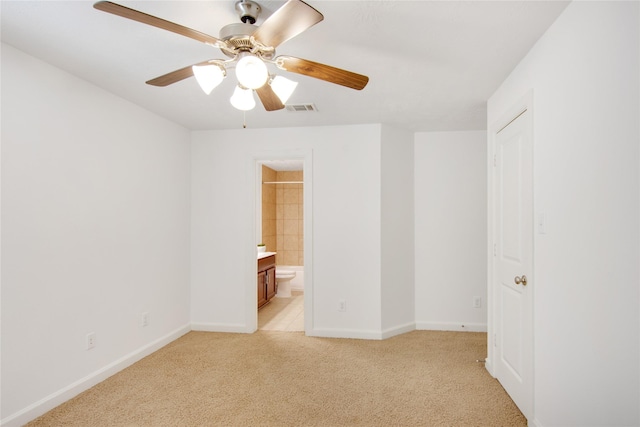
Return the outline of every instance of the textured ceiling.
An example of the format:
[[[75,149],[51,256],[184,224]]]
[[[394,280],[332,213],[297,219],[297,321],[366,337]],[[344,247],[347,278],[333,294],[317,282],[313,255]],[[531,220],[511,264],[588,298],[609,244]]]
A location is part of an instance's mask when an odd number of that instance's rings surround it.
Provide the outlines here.
[[[0,2],[2,41],[188,128],[195,130],[240,128],[245,118],[248,128],[385,123],[414,131],[478,130],[486,128],[486,100],[566,6],[567,2],[547,1],[307,1],[324,15],[325,20],[277,48],[277,52],[331,65],[369,76],[371,81],[363,91],[356,91],[297,74],[283,73],[286,77],[298,81],[299,85],[288,104],[315,104],[317,112],[266,111],[259,105],[244,115],[228,103],[235,83],[232,73],[207,97],[192,78],[163,88],[146,85],[147,80],[203,60],[226,57],[217,49],[178,35],[96,10],[86,1],[4,1]],[[221,26],[239,21],[234,9],[234,1],[115,1],[121,4],[189,27],[217,37]],[[259,1],[263,9],[258,25],[285,2]]]

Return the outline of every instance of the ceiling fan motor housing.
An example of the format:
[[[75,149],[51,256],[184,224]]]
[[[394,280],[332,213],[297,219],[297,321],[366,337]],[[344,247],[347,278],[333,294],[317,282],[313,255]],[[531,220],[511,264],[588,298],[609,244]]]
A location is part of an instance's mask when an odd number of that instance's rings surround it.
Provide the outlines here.
[[[246,23],[235,23],[224,26],[221,30],[219,34],[220,39],[224,41],[229,49],[223,49],[222,52],[229,57],[234,57],[240,53],[251,51],[257,54],[264,59],[271,59],[275,53],[275,49],[271,48],[259,47],[251,40],[251,36],[257,28],[256,26]]]
[[[239,49],[245,48],[249,49],[253,48],[249,40],[251,36],[257,27],[246,23],[233,23],[222,27],[219,33],[219,38],[225,41],[233,47]]]
[[[261,7],[256,3],[252,1],[248,0],[242,0],[235,3],[235,8],[239,15],[240,20],[244,23],[255,24],[256,21],[261,11]]]

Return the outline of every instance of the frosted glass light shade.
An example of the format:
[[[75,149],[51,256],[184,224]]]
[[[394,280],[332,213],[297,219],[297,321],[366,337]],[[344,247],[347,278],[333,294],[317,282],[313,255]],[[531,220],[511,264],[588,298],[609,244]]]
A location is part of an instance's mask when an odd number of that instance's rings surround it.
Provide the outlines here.
[[[268,71],[265,63],[258,57],[251,55],[246,55],[239,60],[236,66],[236,75],[239,83],[243,86],[250,89],[257,89],[263,86],[267,82],[268,76]]]
[[[224,71],[219,65],[201,65],[203,66],[194,65],[192,68],[193,73],[198,83],[204,92],[209,95],[213,89],[221,83],[224,78],[226,73]]]
[[[297,86],[298,83],[281,76],[277,76],[271,81],[271,86],[273,90],[279,98],[283,104],[285,104]]]
[[[250,89],[244,89],[239,86],[236,86],[235,90],[230,100],[231,104],[236,108],[243,111],[247,111],[253,109],[256,104],[253,95],[253,91]]]

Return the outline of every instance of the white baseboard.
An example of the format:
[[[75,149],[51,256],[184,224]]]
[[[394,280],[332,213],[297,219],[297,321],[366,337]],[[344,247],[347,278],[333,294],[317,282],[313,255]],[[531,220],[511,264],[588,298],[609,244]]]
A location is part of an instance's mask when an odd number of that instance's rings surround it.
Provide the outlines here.
[[[416,330],[454,331],[481,332],[487,332],[487,323],[465,323],[443,322],[416,322]]]
[[[190,324],[187,324],[109,364],[102,368],[44,398],[5,418],[0,421],[1,427],[16,427],[21,426],[76,396],[156,351],[187,333],[191,330]]]
[[[493,366],[490,359],[488,357],[485,362],[485,368],[492,377],[495,378],[494,369],[493,371]]]
[[[386,329],[382,331],[364,330],[340,329],[314,329],[305,333],[309,336],[331,338],[346,338],[357,339],[378,340],[382,340],[415,330],[415,324],[412,322],[404,325]]]
[[[344,338],[357,339],[378,340],[382,340],[382,333],[379,331],[353,330],[345,329],[328,329],[314,329],[310,331],[305,331],[307,336],[329,338]]]
[[[542,425],[538,420],[534,418],[534,419],[530,421],[528,419],[528,424],[526,424],[530,427],[542,427]]]
[[[234,324],[212,323],[191,323],[191,330],[195,331],[208,332],[236,333],[253,333],[255,330],[249,330],[245,324]]]
[[[392,328],[388,328],[382,331],[382,339],[385,339],[413,331],[416,329],[416,324],[413,322],[411,322],[406,324],[397,326]]]

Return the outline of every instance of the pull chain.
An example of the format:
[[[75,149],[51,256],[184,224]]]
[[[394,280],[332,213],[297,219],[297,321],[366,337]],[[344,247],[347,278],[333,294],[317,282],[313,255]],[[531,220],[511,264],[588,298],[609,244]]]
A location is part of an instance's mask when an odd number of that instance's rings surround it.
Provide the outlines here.
[[[246,129],[246,111],[243,111],[243,128]]]

